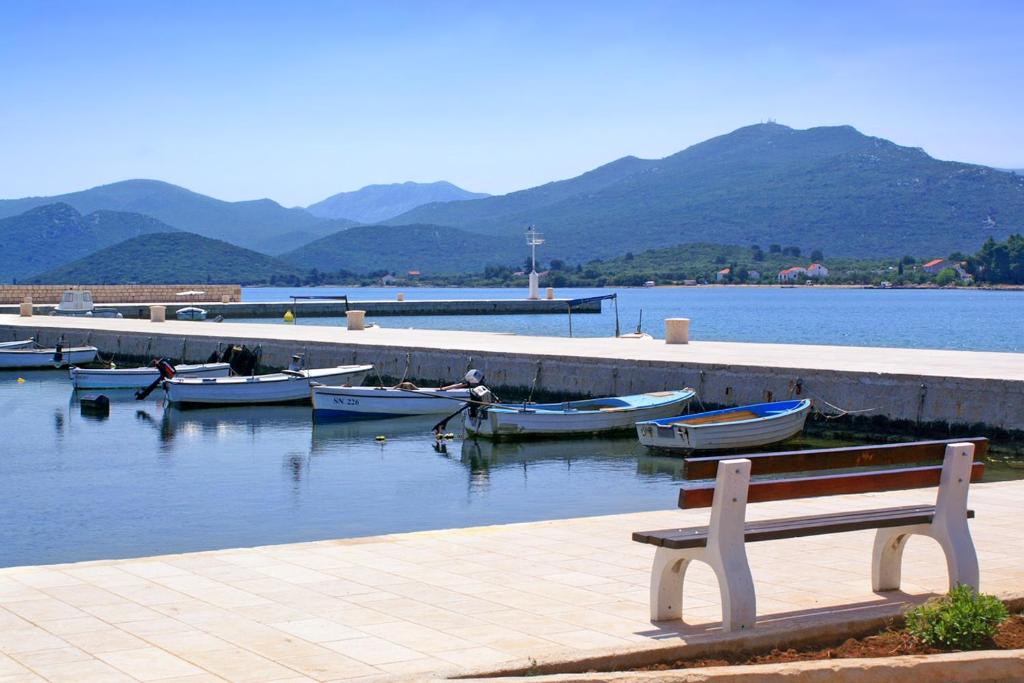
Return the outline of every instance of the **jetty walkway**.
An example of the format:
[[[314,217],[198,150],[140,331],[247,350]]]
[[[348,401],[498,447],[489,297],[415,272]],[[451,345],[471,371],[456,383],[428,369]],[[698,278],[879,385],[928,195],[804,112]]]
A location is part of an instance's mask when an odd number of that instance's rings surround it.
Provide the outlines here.
[[[708,512],[672,510],[651,512],[82,563],[0,569],[0,681],[157,681],[161,682],[411,680],[489,672],[564,671],[634,665],[680,655],[681,649],[733,642],[738,647],[811,633],[821,638],[855,620],[881,624],[906,604],[946,590],[945,563],[936,543],[914,536],[905,553],[903,593],[874,594],[870,585],[871,530],[748,545],[758,600],[759,625],[749,633],[725,634],[719,628],[718,588],[709,570],[697,564],[688,572],[684,622],[650,623],[648,616],[648,581],[653,548],[630,541],[633,530],[702,524]],[[1019,542],[1019,521],[1024,513],[1024,481],[972,485],[969,504],[978,512],[971,525],[980,558],[982,590],[1015,600],[1024,596],[1024,547]],[[761,503],[749,511],[758,519],[930,502],[934,489]]]
[[[406,377],[419,382],[446,383],[461,376],[470,365],[484,371],[488,385],[506,394],[536,392],[568,396],[619,395],[691,386],[705,404],[730,405],[803,397],[867,415],[923,423],[946,423],[965,428],[972,425],[1024,431],[1024,354],[1017,353],[696,341],[672,346],[660,340],[620,338],[562,338],[465,331],[405,329],[382,326],[354,332],[335,326],[168,321],[158,324],[143,320],[0,315],[0,341],[35,336],[40,343],[93,344],[105,355],[144,361],[160,355],[192,362],[203,362],[221,342],[260,345],[264,365],[286,367],[293,353],[305,353],[308,367],[372,362],[384,377]]]

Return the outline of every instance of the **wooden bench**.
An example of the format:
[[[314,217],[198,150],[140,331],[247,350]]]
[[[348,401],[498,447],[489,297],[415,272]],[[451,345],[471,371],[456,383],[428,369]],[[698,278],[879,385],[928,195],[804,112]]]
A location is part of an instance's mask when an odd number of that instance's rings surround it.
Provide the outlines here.
[[[650,584],[651,617],[654,622],[681,618],[683,583],[688,563],[701,560],[712,568],[719,583],[724,629],[732,631],[753,628],[756,616],[756,597],[744,543],[871,529],[876,530],[872,561],[872,585],[874,592],[899,589],[903,549],[911,534],[933,537],[945,552],[950,588],[961,582],[978,590],[979,574],[977,557],[966,520],[974,514],[966,508],[969,483],[980,479],[985,466],[979,460],[987,451],[987,438],[966,439],[717,457],[684,459],[683,479],[690,481],[714,478],[714,482],[686,483],[679,493],[680,509],[711,507],[709,525],[633,533],[633,540],[657,546]],[[833,495],[939,486],[935,505],[904,506],[749,522],[744,522],[747,503]],[[823,476],[776,476],[816,470],[848,470]],[[751,475],[766,475],[751,482]]]

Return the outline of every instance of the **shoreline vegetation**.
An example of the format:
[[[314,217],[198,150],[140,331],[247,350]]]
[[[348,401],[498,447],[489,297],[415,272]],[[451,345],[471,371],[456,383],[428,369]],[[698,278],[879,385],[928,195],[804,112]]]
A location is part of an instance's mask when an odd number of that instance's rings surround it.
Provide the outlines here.
[[[988,239],[975,254],[954,253],[942,258],[920,258],[908,255],[898,258],[855,259],[847,257],[828,258],[819,248],[806,253],[799,247],[773,244],[764,249],[758,244],[747,247],[701,243],[681,245],[573,265],[556,258],[538,266],[541,287],[565,288],[667,286],[805,286],[859,288],[956,288],[1016,290],[1024,287],[1024,235],[1012,235],[1003,243]],[[307,277],[277,276],[264,283],[273,286],[319,286],[336,285],[421,287],[528,288],[529,259],[521,265],[486,265],[481,272],[457,274],[411,271],[404,273],[383,270],[364,274],[345,272],[329,273],[312,270]],[[783,273],[789,273],[789,278],[782,282]]]

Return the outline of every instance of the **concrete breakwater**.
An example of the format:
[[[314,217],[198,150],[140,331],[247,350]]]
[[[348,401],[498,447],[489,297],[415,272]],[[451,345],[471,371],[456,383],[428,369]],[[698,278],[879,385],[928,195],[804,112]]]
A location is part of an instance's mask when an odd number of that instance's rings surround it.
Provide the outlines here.
[[[0,304],[19,304],[28,297],[36,304],[55,304],[60,301],[64,291],[70,289],[91,291],[94,302],[101,304],[168,301],[180,303],[183,299],[176,294],[185,291],[202,291],[205,298],[214,301],[221,301],[223,297],[236,302],[241,300],[241,286],[236,284],[232,285],[205,285],[185,284],[145,285],[58,285],[28,284],[8,285],[0,285]]]
[[[567,315],[571,299],[491,299],[487,300],[435,300],[401,301],[391,300],[359,301],[349,300],[349,309],[363,310],[370,316],[463,315],[556,314]],[[296,318],[313,317],[340,317],[345,315],[345,303],[340,300],[265,302],[191,302],[150,299],[151,303],[160,303],[168,307],[167,317],[172,317],[176,307],[199,306],[207,310],[209,317],[221,316],[226,319],[251,318],[281,318],[288,311],[292,311]],[[104,303],[102,307],[116,309],[126,318],[148,319],[150,303]],[[586,301],[572,304],[572,314],[601,312],[601,301]],[[35,315],[48,315],[56,306],[52,304],[34,305]],[[18,312],[18,305],[0,306],[0,314],[14,314]]]
[[[713,342],[667,345],[659,341],[613,338],[560,338],[457,331],[389,329],[385,327],[354,332],[335,327],[179,322],[154,323],[132,320],[0,316],[0,341],[34,336],[41,344],[93,344],[104,357],[142,361],[159,355],[192,362],[204,360],[222,344],[260,345],[263,365],[284,367],[293,353],[305,353],[309,367],[372,362],[383,377],[408,377],[424,383],[445,383],[461,376],[468,367],[480,368],[496,392],[523,395],[532,391],[568,397],[625,394],[692,386],[702,400],[710,404],[735,405],[803,396],[866,415],[916,422],[1024,430],[1024,354],[981,352]]]

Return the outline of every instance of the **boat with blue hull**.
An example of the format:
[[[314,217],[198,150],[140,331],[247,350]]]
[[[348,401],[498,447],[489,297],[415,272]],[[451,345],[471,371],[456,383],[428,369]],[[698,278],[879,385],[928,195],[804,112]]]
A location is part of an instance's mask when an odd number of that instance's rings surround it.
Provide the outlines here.
[[[687,388],[682,390],[649,392],[642,394],[555,403],[522,405],[480,402],[474,393],[474,403],[464,412],[464,425],[468,436],[498,439],[510,439],[581,435],[630,430],[639,421],[678,416],[686,407],[695,394],[694,390]]]
[[[810,400],[804,399],[755,404],[636,423],[636,430],[641,444],[650,447],[684,451],[731,450],[763,446],[784,441],[800,433],[812,405]]]

